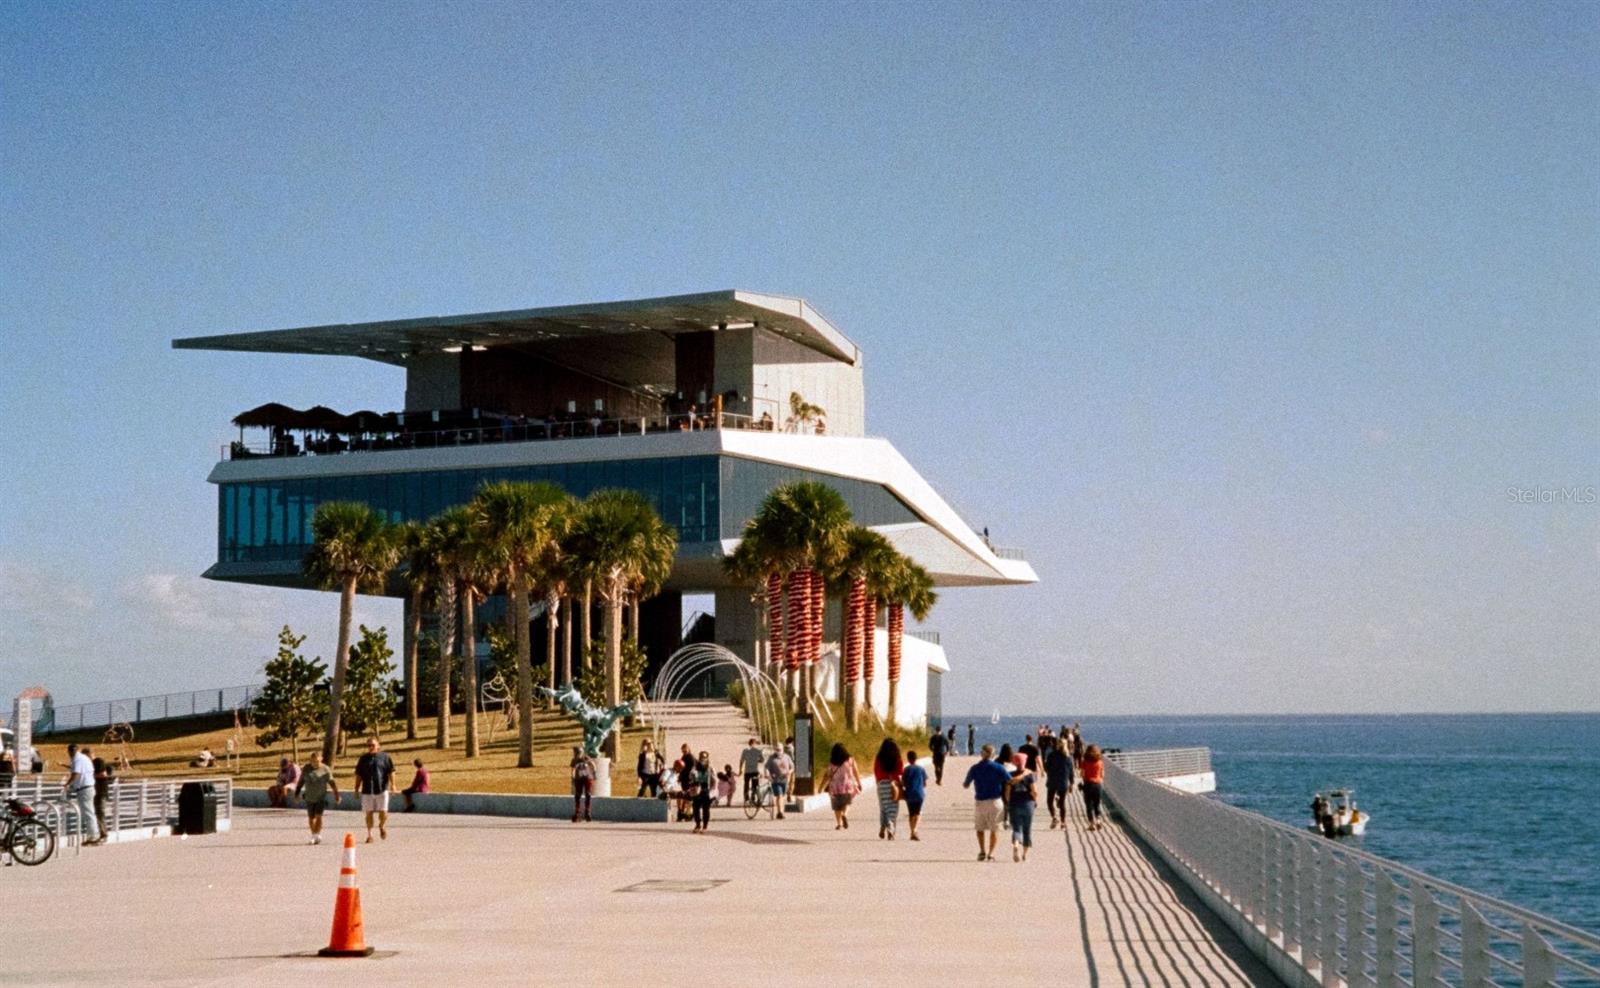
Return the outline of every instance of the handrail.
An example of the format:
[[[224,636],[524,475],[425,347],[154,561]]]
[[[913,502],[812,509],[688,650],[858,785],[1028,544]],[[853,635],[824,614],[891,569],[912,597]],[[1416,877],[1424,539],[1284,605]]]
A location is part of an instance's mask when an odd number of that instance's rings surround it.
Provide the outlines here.
[[[228,712],[235,709],[247,709],[263,687],[259,683],[219,688],[98,701],[54,707],[33,726],[34,735],[39,736],[123,723],[139,723]]]
[[[1208,747],[1124,751],[1109,751],[1105,753],[1107,760],[1142,778],[1162,779],[1188,775],[1197,775],[1212,772],[1211,753]]]
[[[151,836],[170,826],[177,816],[178,794],[184,784],[190,782],[211,783],[218,791],[218,830],[230,829],[233,781],[228,776],[213,777],[166,777],[112,780],[107,794],[105,811],[106,835],[112,840]],[[65,797],[56,776],[35,775],[23,782],[0,788],[0,799],[17,798],[53,815],[57,822],[54,829],[61,844],[81,850],[84,827],[75,801]]]
[[[1107,768],[1106,793],[1123,817],[1193,887],[1251,942],[1265,942],[1318,983],[1370,986],[1499,985],[1551,986],[1600,984],[1600,936],[1364,851],[1217,801],[1194,795],[1137,776],[1113,761]]]
[[[610,438],[726,429],[808,435],[770,420],[739,413],[680,412],[656,415],[605,418],[580,416],[568,419],[516,422],[506,420],[493,424],[425,430],[402,430],[380,438],[359,437],[347,440],[335,436],[310,442],[304,448],[290,436],[277,443],[251,444],[236,440],[220,447],[220,459],[265,458],[431,448],[584,438]]]

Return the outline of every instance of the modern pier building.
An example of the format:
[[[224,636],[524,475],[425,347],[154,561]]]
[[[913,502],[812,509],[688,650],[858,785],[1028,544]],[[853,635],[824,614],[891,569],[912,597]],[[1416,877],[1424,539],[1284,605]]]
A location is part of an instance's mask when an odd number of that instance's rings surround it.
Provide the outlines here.
[[[722,291],[671,297],[179,339],[176,348],[357,357],[405,368],[403,410],[342,415],[328,408],[256,410],[265,443],[247,444],[243,431],[208,477],[218,487],[218,560],[204,575],[217,580],[299,587],[313,512],[325,500],[364,500],[395,521],[422,520],[469,498],[486,480],[551,480],[579,497],[604,486],[642,490],[680,537],[677,559],[665,592],[642,608],[641,636],[655,663],[677,646],[682,634],[682,594],[715,594],[714,640],[754,660],[758,633],[748,588],[732,584],[720,566],[764,496],[782,482],[822,480],[843,494],[857,522],[880,531],[945,587],[1026,584],[1037,577],[1018,551],[994,548],[956,513],[886,439],[867,436],[862,351],[802,299],[741,291]],[[940,716],[940,675],[949,668],[935,634],[907,634],[898,711],[907,723]],[[883,710],[887,693],[881,661],[871,702]],[[836,648],[821,685],[836,672]]]

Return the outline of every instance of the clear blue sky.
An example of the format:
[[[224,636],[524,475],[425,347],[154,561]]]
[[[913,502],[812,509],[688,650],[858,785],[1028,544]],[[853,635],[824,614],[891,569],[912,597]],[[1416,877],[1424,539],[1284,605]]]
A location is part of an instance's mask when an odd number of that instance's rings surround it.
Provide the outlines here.
[[[1036,588],[950,591],[932,616],[952,656],[946,709],[1044,713],[1600,709],[1600,503],[1515,503],[1506,489],[1600,486],[1600,7],[1594,4],[742,5],[8,4],[0,13],[0,694],[40,681],[63,702],[252,681],[285,619],[330,652],[337,610],[332,596],[207,584],[196,577],[215,556],[215,495],[204,480],[236,412],[264,401],[387,409],[401,403],[401,372],[358,360],[174,352],[174,336],[737,288],[804,295],[866,350],[869,431],[888,436],[972,522],[1027,550],[1043,580]],[[364,620],[396,623],[397,607],[368,599]]]

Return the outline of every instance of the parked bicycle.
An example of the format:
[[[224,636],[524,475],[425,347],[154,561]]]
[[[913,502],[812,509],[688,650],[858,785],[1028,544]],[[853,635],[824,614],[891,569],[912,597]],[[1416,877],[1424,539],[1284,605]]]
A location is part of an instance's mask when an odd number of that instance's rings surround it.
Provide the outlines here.
[[[49,859],[55,850],[57,840],[55,832],[41,819],[32,807],[18,799],[8,799],[0,811],[0,852],[8,853],[14,862],[28,866],[38,865]]]

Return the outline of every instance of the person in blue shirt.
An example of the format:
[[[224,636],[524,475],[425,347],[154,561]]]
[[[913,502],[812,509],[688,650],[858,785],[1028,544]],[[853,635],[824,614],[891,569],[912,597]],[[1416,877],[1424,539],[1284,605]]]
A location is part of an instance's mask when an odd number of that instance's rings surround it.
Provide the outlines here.
[[[974,818],[979,850],[978,861],[993,861],[1001,819],[1004,813],[1004,797],[1010,776],[1007,770],[994,760],[994,747],[986,743],[981,750],[981,760],[970,767],[962,787],[974,789]],[[987,832],[987,846],[984,840]]]
[[[918,754],[914,751],[907,751],[907,763],[901,773],[900,782],[901,789],[907,808],[910,832],[910,840],[919,841],[917,829],[926,794],[927,773],[923,767],[917,764]]]

